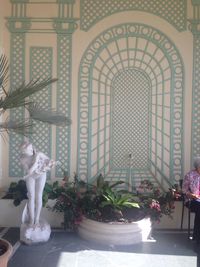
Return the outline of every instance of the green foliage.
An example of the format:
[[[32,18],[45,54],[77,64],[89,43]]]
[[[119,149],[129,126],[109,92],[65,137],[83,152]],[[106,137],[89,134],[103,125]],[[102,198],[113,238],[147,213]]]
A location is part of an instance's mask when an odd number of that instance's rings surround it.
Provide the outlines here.
[[[42,81],[39,79],[33,80],[28,83],[27,84],[23,83],[18,87],[11,91],[7,92],[6,96],[3,98],[1,98],[0,104],[0,108],[4,110],[4,111],[8,109],[17,108],[23,106],[28,105],[32,102],[26,99],[29,97],[34,94],[40,91],[57,80],[58,79],[54,79],[46,78],[48,79]]]
[[[137,197],[141,207],[145,213],[146,215],[150,217],[152,221],[156,221],[159,222],[161,217],[164,215],[171,217],[174,210],[174,197],[173,190],[169,189],[169,191],[165,192],[161,192],[160,189],[151,182],[147,180],[142,180],[137,190]]]
[[[27,191],[26,184],[24,180],[21,180],[17,182],[12,182],[9,187],[8,191],[4,199],[13,199],[13,204],[16,206],[20,205],[21,201],[24,201],[22,200],[27,199]]]
[[[162,192],[148,180],[143,180],[135,192],[129,192],[125,190],[120,190],[119,186],[123,183],[121,181],[111,184],[104,180],[101,174],[93,185],[79,180],[75,173],[73,181],[69,181],[69,179],[66,175],[61,183],[57,181],[52,184],[46,182],[43,194],[43,205],[46,205],[48,199],[52,199],[56,202],[49,209],[56,212],[63,212],[63,225],[65,229],[69,229],[76,230],[78,225],[81,221],[83,216],[87,217],[94,220],[106,222],[120,221],[121,222],[130,222],[138,220],[146,216],[150,217],[152,221],[159,221],[162,216],[165,215],[171,216],[174,208],[174,197],[172,191]],[[17,183],[11,183],[8,193],[14,198],[14,204],[17,205],[26,197],[26,189],[24,180]],[[65,171],[63,174],[67,175]]]
[[[27,199],[27,189],[25,180],[20,180],[17,182],[12,182],[10,185],[6,194],[3,198],[6,199],[13,199],[13,203],[15,206],[19,206],[22,201],[26,199]],[[43,192],[43,198],[42,196],[43,202],[43,207],[46,206],[48,199],[56,199],[60,193],[60,187],[58,181],[57,181],[52,184],[50,184],[46,182],[45,185]]]
[[[104,178],[101,173],[97,178],[96,181],[96,194],[102,195],[103,194],[110,190],[112,191],[112,188],[114,188],[118,186],[119,185],[124,184],[124,182],[122,181],[118,181],[114,183],[110,184],[107,180],[106,182]]]
[[[113,209],[117,209],[120,210],[125,207],[129,207],[127,208],[133,207],[138,208],[140,207],[138,203],[133,199],[133,194],[127,193],[126,194],[119,192],[121,191],[115,191],[111,189],[113,188],[107,188],[103,194],[104,195],[102,195],[105,200],[102,201],[100,206],[103,207],[108,206],[108,205],[113,207]]]
[[[64,221],[63,223],[64,229],[69,229],[76,230],[77,225],[79,224],[82,218],[81,200],[81,196],[83,195],[86,190],[85,185],[85,183],[81,182],[77,182],[75,178],[74,182],[68,182],[63,181],[62,185],[59,186],[59,185],[54,188],[53,193],[53,195],[51,191],[50,198],[55,199],[56,199],[55,205],[53,207],[49,207],[52,211],[61,212],[63,212],[64,216]]]
[[[0,116],[4,114],[7,111],[14,108],[17,109],[23,106],[28,112],[28,117],[20,120],[7,117],[5,120],[0,123],[0,134],[7,133],[15,133],[25,135],[29,135],[33,133],[34,121],[38,120],[45,123],[52,124],[58,126],[63,126],[71,124],[71,120],[61,113],[56,111],[49,108],[45,109],[41,107],[38,103],[36,103],[29,98],[32,95],[46,88],[47,89],[49,85],[57,81],[57,78],[48,78],[43,80],[39,79],[32,80],[28,82],[23,82],[18,86],[14,88],[9,88],[9,90],[6,89],[8,81],[9,75],[9,66],[8,61],[5,55],[0,55]]]

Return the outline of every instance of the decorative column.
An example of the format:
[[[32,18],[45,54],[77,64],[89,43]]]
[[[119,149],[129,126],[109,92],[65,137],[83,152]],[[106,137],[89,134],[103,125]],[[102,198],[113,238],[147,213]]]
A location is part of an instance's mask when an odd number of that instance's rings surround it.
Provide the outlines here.
[[[40,76],[41,80],[52,76],[60,78],[55,86],[57,86],[56,97],[57,101],[56,105],[56,109],[64,113],[67,117],[71,117],[71,67],[72,61],[71,57],[72,47],[72,35],[77,27],[77,19],[73,17],[75,0],[59,0],[54,2],[55,9],[55,16],[50,18],[45,16],[41,17],[27,17],[27,13],[31,13],[33,2],[30,0],[11,0],[12,14],[7,20],[7,24],[11,34],[11,60],[10,64],[11,68],[11,87],[15,87],[25,81],[27,76],[30,76],[30,79],[36,79]],[[63,163],[63,168],[70,173],[70,164],[71,127],[56,127],[56,145],[54,158]],[[31,137],[34,141],[36,147],[51,157],[53,137],[51,127],[37,123],[35,128],[36,132]],[[22,177],[22,172],[18,162],[19,156],[18,148],[22,141],[22,136],[11,135],[10,139],[9,154],[9,177]],[[39,93],[36,97],[40,99],[40,102],[43,107],[51,107],[53,98],[51,84],[48,89]],[[32,45],[29,38],[30,34],[39,35],[44,34],[48,37],[44,40],[40,38],[37,45]],[[13,111],[10,117],[21,118],[25,115],[23,109],[17,111]],[[33,4],[44,9],[44,5],[48,6],[51,1],[39,2]],[[54,65],[53,58],[57,58],[57,72],[53,74]],[[56,171],[56,177],[63,177],[63,173],[59,167]],[[51,42],[52,38],[49,38],[51,34],[57,41],[57,45]],[[46,41],[49,37],[48,46]],[[27,62],[31,63],[27,67]]]
[[[31,24],[30,25],[30,20],[26,16],[26,6],[27,0],[25,0],[22,2],[18,0],[12,0],[12,12],[11,16],[7,20],[7,26],[11,34],[10,45],[10,86],[11,88],[19,86],[25,79],[25,37],[27,32],[30,28]],[[18,177],[22,176],[21,168],[19,165],[19,146],[22,141],[22,137],[17,135],[11,134],[9,144],[9,176],[14,177]],[[24,115],[23,108],[16,110],[12,110],[10,116],[14,119],[22,119]]]
[[[192,123],[191,154],[191,165],[193,165],[193,161],[196,156],[200,156],[200,101],[199,103],[200,95],[200,0],[192,0],[193,10],[193,19],[189,20],[190,22],[190,29],[193,35],[193,74],[192,95]]]
[[[66,114],[70,119],[71,115],[71,94],[72,62],[72,35],[74,31],[78,28],[77,21],[78,19],[74,18],[73,13],[75,1],[73,0],[58,0],[58,18],[54,19],[54,28],[57,34],[57,76],[59,77],[57,91],[57,106],[59,110]],[[64,169],[70,173],[70,151],[71,135],[70,128],[68,125],[67,127],[57,128],[56,135],[56,159],[63,163]],[[62,174],[60,168],[57,168],[56,172],[56,176],[60,177],[64,174]]]

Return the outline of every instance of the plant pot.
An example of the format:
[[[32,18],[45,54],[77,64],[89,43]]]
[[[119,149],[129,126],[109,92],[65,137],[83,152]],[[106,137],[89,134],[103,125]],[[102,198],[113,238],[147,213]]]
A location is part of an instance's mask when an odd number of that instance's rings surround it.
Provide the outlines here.
[[[7,264],[10,257],[12,253],[12,248],[11,244],[7,241],[3,239],[0,239],[0,248],[3,254],[0,254],[0,267],[7,267]]]
[[[85,217],[78,227],[78,232],[81,238],[89,241],[93,241],[97,243],[103,244],[122,245],[127,245],[139,243],[147,240],[151,232],[151,222],[149,218],[145,218],[139,221],[130,223],[120,223],[116,222],[110,223],[105,223],[96,221],[86,218]]]

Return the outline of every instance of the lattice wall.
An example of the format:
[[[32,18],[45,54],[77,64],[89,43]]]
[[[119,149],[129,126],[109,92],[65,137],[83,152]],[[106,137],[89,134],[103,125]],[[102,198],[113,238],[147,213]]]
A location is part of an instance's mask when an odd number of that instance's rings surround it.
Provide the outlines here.
[[[113,96],[112,127],[113,136],[112,145],[112,151],[113,157],[112,168],[127,168],[129,167],[136,169],[147,169],[149,166],[149,139],[150,129],[149,124],[150,120],[149,116],[150,112],[151,98],[150,99],[151,82],[144,72],[143,72],[130,68],[118,74],[114,80],[113,85]],[[129,166],[128,154],[131,154],[132,160],[130,166]]]
[[[77,167],[80,178],[84,180],[93,178],[100,172],[112,179],[131,179],[135,181],[142,177],[148,178],[157,177],[161,184],[167,180],[178,181],[183,175],[183,119],[183,110],[184,72],[182,60],[176,47],[162,32],[149,26],[135,23],[129,23],[114,26],[99,34],[90,44],[83,56],[80,64],[79,85],[78,130],[78,158]],[[32,1],[17,0],[12,2],[12,15],[7,22],[11,35],[11,71],[12,83],[18,84],[25,79],[25,75],[31,67],[31,77],[54,72],[59,79],[57,86],[56,107],[70,117],[71,113],[72,67],[73,63],[72,54],[72,34],[77,28],[76,20],[73,16],[75,0],[66,0],[50,1],[55,8],[53,13],[56,17],[46,18],[27,17],[27,14],[31,14],[31,8],[41,4],[48,6],[48,0],[41,3]],[[144,11],[158,16],[166,20],[179,31],[186,30],[187,12],[187,1],[171,0],[80,0],[80,28],[88,32],[90,37],[89,29],[104,18],[118,12],[129,11]],[[65,129],[56,129],[56,145],[54,156],[65,164],[65,168],[70,172],[71,154],[70,156],[71,136],[70,128],[66,127]],[[198,58],[199,42],[198,37],[193,44],[196,50],[195,61],[195,83],[193,119],[193,154],[198,152],[198,123],[198,102],[195,97],[198,93]],[[16,148],[21,142],[21,138],[11,136],[10,148],[10,176],[21,176],[21,170],[18,165],[19,154]],[[51,129],[38,129],[42,140],[42,132],[47,141],[36,144],[45,152],[51,155],[54,142],[51,138]],[[30,50],[31,43],[26,43],[28,35],[33,33],[38,34],[44,33],[50,41],[44,44],[40,43]],[[46,104],[52,102],[51,87],[48,95],[43,96]],[[199,4],[195,4],[195,19],[199,21]],[[24,116],[23,111],[18,113],[12,113],[17,117]],[[57,168],[56,175],[61,176],[61,171]],[[30,66],[27,66],[27,59],[30,55]],[[35,136],[34,141],[39,137]],[[48,34],[53,34],[50,38]]]
[[[48,77],[52,77],[52,48],[46,47],[31,47],[30,50],[30,60],[31,64],[30,69],[30,78],[32,79],[36,79],[40,78],[43,79],[47,79]],[[35,141],[34,142],[35,146],[40,148],[40,150],[51,157],[51,127],[38,121],[34,128],[34,132],[31,138]],[[38,99],[40,99],[39,103],[41,107],[46,108],[51,107],[52,97],[51,86],[50,86],[46,89],[48,90],[43,90],[32,97],[36,103]]]
[[[168,1],[162,0],[94,0],[81,0],[81,29],[85,30],[85,31],[89,30],[92,26],[105,17],[109,16],[114,13],[133,10],[138,11],[143,11],[154,14],[158,16],[163,18],[173,25],[177,30],[182,31],[186,29],[187,13],[187,0],[166,0]]]
[[[136,24],[123,24],[109,29],[101,34],[92,42],[83,56],[80,68],[79,86],[80,112],[79,131],[80,148],[83,141],[88,150],[79,150],[79,172],[81,177],[91,179],[100,172],[107,175],[119,166],[128,174],[131,170],[127,166],[129,152],[133,155],[131,165],[132,177],[142,176],[142,168],[146,176],[158,178],[161,184],[169,179],[178,181],[182,175],[182,163],[183,151],[180,145],[183,139],[182,126],[182,117],[183,109],[182,105],[184,80],[183,79],[183,65],[179,54],[175,46],[165,35],[153,28],[146,25]],[[134,140],[133,129],[138,129],[136,134],[140,139],[139,143]],[[90,168],[89,161],[96,164],[95,171]],[[129,112],[132,100],[135,107]],[[143,115],[139,114],[139,107],[143,110]],[[106,91],[107,93],[107,102],[104,106]],[[144,153],[140,156],[139,146]],[[107,153],[106,160],[101,157]],[[107,112],[104,110],[107,105]]]
[[[59,78],[58,82],[57,95],[57,107],[59,111],[65,114],[71,119],[71,66],[72,62],[71,61],[72,41],[71,35],[59,34],[57,38],[58,54],[57,53],[58,61],[57,65]],[[67,127],[58,128],[56,138],[56,157],[63,165],[66,170],[70,173],[70,149],[71,137],[70,126],[65,126]],[[58,177],[63,175],[61,169],[57,167],[56,174]]]
[[[44,79],[48,77],[59,77],[59,83],[53,85],[57,90],[57,94],[52,95],[51,87],[34,96],[34,99],[38,100],[42,107],[47,107],[59,110],[68,117],[71,118],[71,66],[72,34],[77,27],[76,20],[73,13],[75,1],[36,1],[29,1],[20,0],[16,1],[10,1],[12,6],[11,11],[11,15],[7,20],[7,24],[11,37],[11,75],[12,79],[11,84],[15,87],[30,77],[32,79],[39,78]],[[35,146],[48,155],[62,162],[62,167],[70,173],[70,153],[71,131],[70,127],[61,128],[57,127],[55,131],[46,124],[37,123],[32,139]],[[21,167],[19,165],[19,146],[24,138],[12,135],[10,139],[9,156],[9,176],[14,177],[22,177]],[[33,17],[29,17],[33,9],[42,13],[41,10],[45,11],[44,6],[53,11],[54,17],[48,18],[46,13],[42,17],[38,17],[35,13]],[[24,117],[24,110],[18,110],[11,114],[17,118]],[[56,177],[63,177],[62,169],[56,168]],[[35,44],[32,48],[32,42]]]
[[[25,35],[16,33],[12,35],[11,42],[11,46],[13,47],[11,55],[11,87],[14,86],[18,86],[24,81],[25,77],[25,72],[24,68],[25,64],[25,57],[24,53],[25,41]],[[21,168],[19,164],[19,147],[22,142],[22,137],[17,136],[15,135],[11,135],[10,138],[9,155],[10,153],[10,161],[9,176],[22,176],[22,172]],[[24,116],[24,114],[23,110],[18,109],[16,110],[11,111],[11,118],[19,120]]]

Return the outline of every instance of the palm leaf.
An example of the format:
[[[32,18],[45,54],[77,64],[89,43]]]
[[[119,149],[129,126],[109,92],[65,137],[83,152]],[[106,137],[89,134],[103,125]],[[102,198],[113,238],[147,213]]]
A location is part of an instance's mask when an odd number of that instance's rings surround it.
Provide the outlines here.
[[[0,89],[1,87],[4,91],[4,86],[5,86],[8,80],[8,76],[9,66],[8,61],[5,55],[1,55],[0,58]],[[5,90],[4,93],[6,94]]]
[[[50,84],[58,80],[56,79],[47,78],[46,80],[42,81],[40,81],[40,79],[30,81],[30,82],[26,84],[23,82],[20,86],[13,90],[10,90],[10,91],[3,100],[1,97],[0,102],[0,109],[1,107],[4,111],[5,110],[22,106],[27,105],[31,103],[31,101],[25,99],[30,96],[43,89]]]
[[[32,131],[33,126],[33,122],[29,121],[31,120],[16,120],[15,121],[11,120],[6,120],[5,122],[1,123],[0,124],[0,133],[5,132],[10,133],[12,132],[20,134],[25,135],[25,136],[33,133],[33,129]]]
[[[64,126],[69,125],[71,124],[71,120],[67,117],[61,113],[52,109],[48,108],[49,109],[45,109],[36,103],[33,103],[29,105],[28,110],[31,118],[35,120],[39,120],[39,121],[58,126]]]

